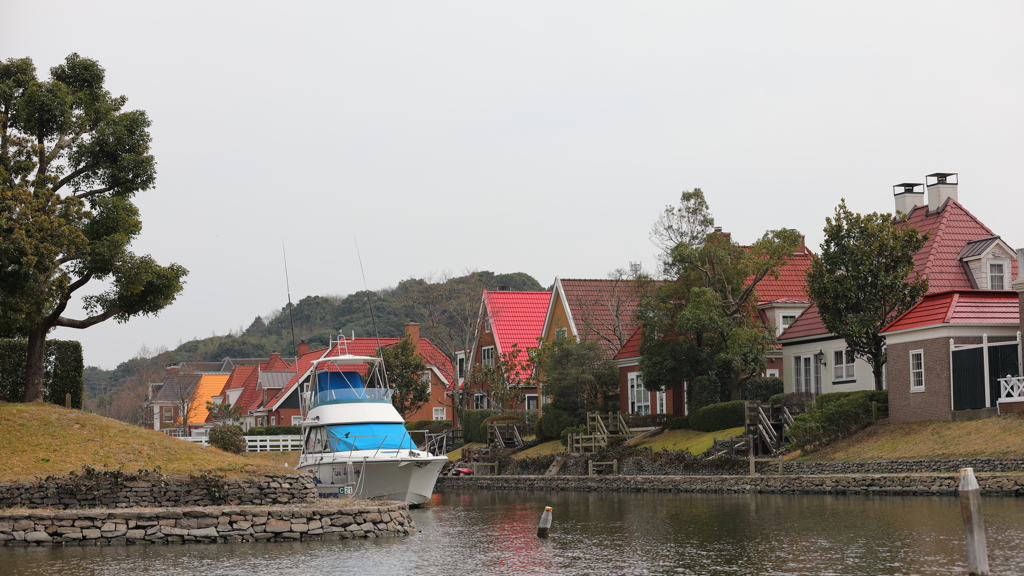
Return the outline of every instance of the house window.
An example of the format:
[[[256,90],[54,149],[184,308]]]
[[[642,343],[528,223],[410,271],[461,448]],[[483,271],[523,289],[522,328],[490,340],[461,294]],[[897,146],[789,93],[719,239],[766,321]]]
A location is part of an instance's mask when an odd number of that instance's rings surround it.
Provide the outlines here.
[[[301,424],[302,420],[302,416],[292,416],[291,419],[291,425],[296,426],[302,425]]]
[[[162,421],[168,423],[173,422],[173,407],[162,407]]]
[[[802,392],[816,394],[821,394],[821,363],[812,355],[794,356],[794,388],[795,392]]]
[[[844,350],[833,350],[833,381],[837,382],[851,380],[855,379],[854,362],[855,359],[852,351],[848,349]]]
[[[473,399],[474,401],[474,409],[487,409],[487,398],[486,394],[479,393],[474,395]]]
[[[493,346],[492,346],[482,348],[481,353],[481,363],[482,365],[491,367],[494,366],[494,352],[495,350]]]
[[[989,264],[989,287],[993,290],[1003,290],[1005,285],[1004,280],[1004,264]]]
[[[538,395],[534,394],[529,394],[525,396],[526,408],[528,410],[538,410]]]
[[[446,408],[442,407],[433,407],[433,420],[437,421],[440,420],[446,420]]]
[[[910,367],[911,391],[923,391],[925,385],[923,363],[923,350],[915,350],[910,352]]]
[[[641,374],[637,372],[633,372],[628,374],[627,378],[628,382],[628,394],[630,405],[630,413],[645,415],[650,414],[650,393],[644,388]]]
[[[555,335],[556,339],[559,339],[567,337],[567,328],[559,328],[555,330]]]
[[[428,392],[430,391],[431,379],[431,373],[428,369],[420,374],[420,380],[425,386]]]
[[[270,425],[276,425],[276,416],[271,416],[270,419]]]
[[[779,377],[779,370],[777,369],[767,369],[765,373],[766,378],[767,377],[771,377],[775,378]]]
[[[779,330],[779,334],[791,325],[795,321],[796,317],[795,315],[781,315],[781,325]]]
[[[460,380],[464,378],[465,362],[465,358],[460,356],[457,360],[457,372],[458,372],[457,376]]]
[[[666,414],[667,412],[666,391],[660,391],[656,393],[657,405],[657,414]]]

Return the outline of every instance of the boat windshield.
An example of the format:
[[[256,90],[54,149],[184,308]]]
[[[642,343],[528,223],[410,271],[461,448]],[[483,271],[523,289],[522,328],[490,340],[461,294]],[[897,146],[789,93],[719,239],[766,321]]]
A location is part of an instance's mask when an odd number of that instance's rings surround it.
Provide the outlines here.
[[[326,425],[330,451],[337,452],[360,450],[369,450],[392,449],[400,450],[417,448],[403,425],[397,424],[372,423],[365,424]]]
[[[336,402],[363,400],[377,400],[390,401],[393,390],[389,388],[366,387],[361,375],[356,372],[330,371],[321,371],[316,373],[316,377],[312,401],[313,405]]]

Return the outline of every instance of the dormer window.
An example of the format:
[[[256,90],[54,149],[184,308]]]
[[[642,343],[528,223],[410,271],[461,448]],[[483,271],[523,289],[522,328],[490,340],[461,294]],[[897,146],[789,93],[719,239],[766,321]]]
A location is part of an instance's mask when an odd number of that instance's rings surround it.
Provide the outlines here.
[[[989,288],[993,290],[1005,290],[1004,275],[1004,265],[1000,263],[1001,264],[989,263]]]

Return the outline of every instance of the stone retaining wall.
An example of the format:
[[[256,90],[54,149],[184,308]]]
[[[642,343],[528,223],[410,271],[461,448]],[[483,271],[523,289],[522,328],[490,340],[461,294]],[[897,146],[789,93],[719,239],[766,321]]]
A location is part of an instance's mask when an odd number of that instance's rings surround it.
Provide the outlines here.
[[[956,495],[959,484],[959,474],[847,474],[843,475],[721,476],[558,476],[509,476],[441,477],[434,491],[441,492],[455,492],[465,490],[609,491],[640,492],[773,493],[932,495]],[[984,495],[1024,496],[1024,474],[983,473],[976,475]]]
[[[22,483],[0,483],[0,508],[17,508],[70,510],[84,508],[186,507],[228,505],[274,505],[315,503],[318,498],[311,476],[307,474],[294,474],[267,476],[257,479],[224,479],[208,475],[181,477],[165,476],[157,472],[130,474],[86,468],[84,473],[73,473],[66,476]]]
[[[970,467],[976,472],[1024,472],[1024,458],[1014,457],[1012,458],[975,458],[928,460],[912,460],[857,462],[784,462],[784,473],[789,474],[809,475],[818,474],[858,474],[862,473],[875,474],[925,473],[956,472],[963,468]],[[777,462],[758,463],[759,470],[769,473],[777,472]]]
[[[278,541],[366,538],[411,534],[416,531],[405,502],[386,506],[358,507],[322,506],[239,508],[217,507],[196,507],[176,509],[44,511],[0,512],[0,544],[7,546],[100,546],[104,545]]]

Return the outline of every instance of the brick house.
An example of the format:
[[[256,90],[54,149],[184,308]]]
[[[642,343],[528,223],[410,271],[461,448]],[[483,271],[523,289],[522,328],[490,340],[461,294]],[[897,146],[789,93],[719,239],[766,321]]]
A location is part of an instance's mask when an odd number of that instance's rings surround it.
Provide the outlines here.
[[[493,366],[495,361],[515,346],[520,350],[519,361],[527,361],[529,350],[538,347],[537,338],[541,335],[545,316],[552,293],[502,290],[493,291],[484,290],[482,294],[476,334],[473,346],[468,353],[467,389],[467,405],[473,409],[491,408],[490,391],[472,381],[472,366]],[[539,410],[539,394],[536,386],[524,388],[525,400],[515,409]],[[520,373],[516,376],[524,379],[531,374]]]
[[[931,420],[953,420],[991,416],[997,413],[1000,390],[999,377],[1020,376],[1020,298],[1018,292],[1006,290],[955,290],[927,295],[909,311],[899,317],[883,331],[887,344],[887,367],[890,419],[897,423]]]
[[[925,244],[914,256],[915,270],[929,279],[928,296],[945,292],[992,289],[1003,290],[1017,274],[1017,262],[1012,249],[958,202],[957,174],[937,173],[926,176],[926,184],[905,183],[894,185],[895,209],[905,216],[893,225],[911,227],[930,234]],[[780,336],[783,360],[788,369],[783,374],[786,392],[822,393],[874,389],[874,379],[871,366],[848,350],[845,341],[829,332],[819,316],[817,307],[811,305]],[[887,386],[892,367],[887,366],[883,375]],[[895,419],[904,418],[899,413],[900,400],[896,399]],[[888,357],[895,358],[899,355],[889,352]],[[890,393],[891,403],[895,393]]]

